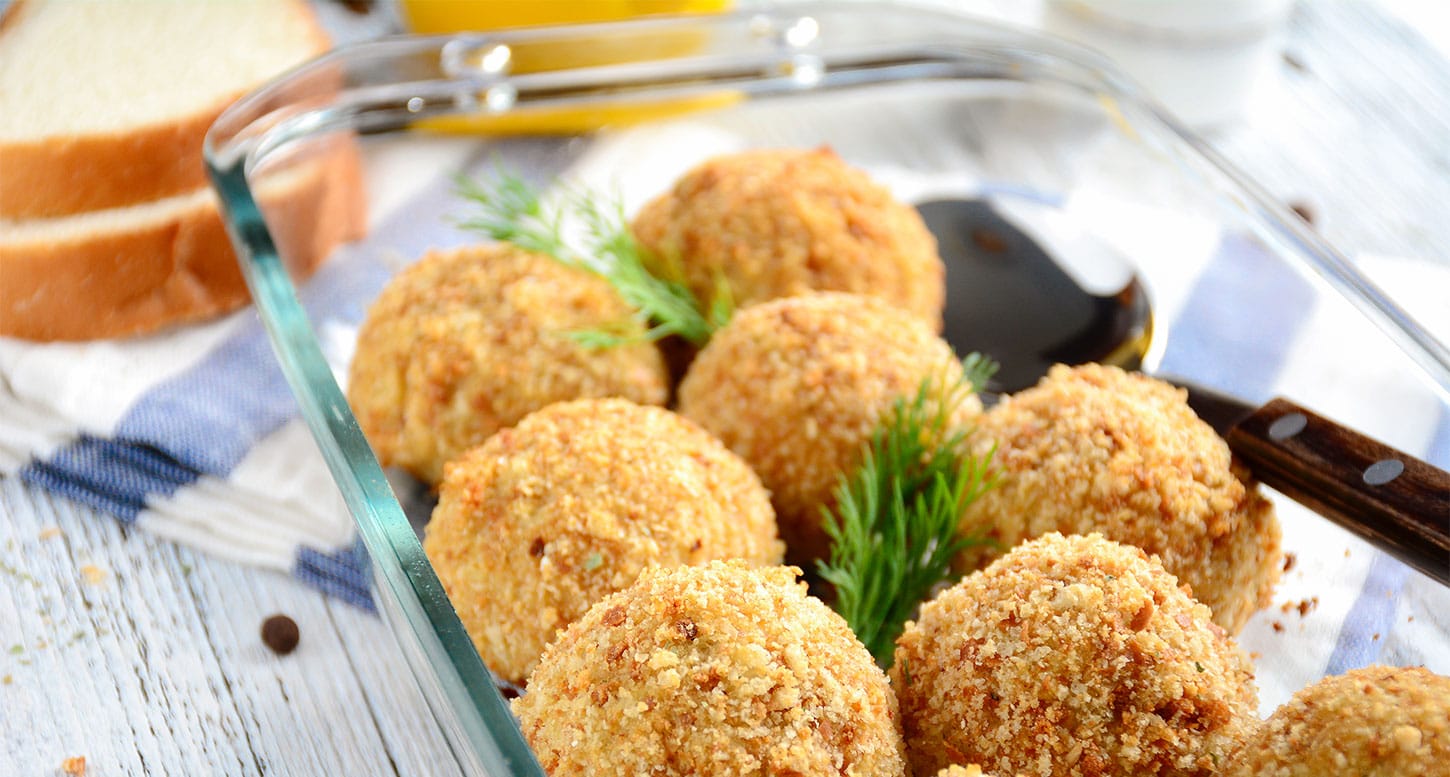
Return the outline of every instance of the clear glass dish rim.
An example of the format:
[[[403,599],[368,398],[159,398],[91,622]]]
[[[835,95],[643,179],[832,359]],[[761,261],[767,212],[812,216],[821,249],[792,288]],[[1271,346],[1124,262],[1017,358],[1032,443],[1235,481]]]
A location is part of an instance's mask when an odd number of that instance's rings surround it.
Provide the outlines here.
[[[207,135],[204,156],[241,268],[284,373],[372,557],[379,593],[400,609],[407,627],[397,637],[427,662],[426,670],[456,716],[463,762],[491,763],[515,774],[543,774],[448,600],[328,366],[252,191],[249,174],[296,143],[337,131],[396,129],[420,118],[483,112],[500,115],[525,108],[588,105],[628,100],[657,101],[731,91],[752,98],[912,80],[996,77],[1030,81],[1034,66],[1066,69],[1109,98],[1150,119],[1133,127],[1180,145],[1228,180],[1237,190],[1246,214],[1296,250],[1282,251],[1325,280],[1411,357],[1444,396],[1450,397],[1450,352],[1279,202],[1165,112],[1102,58],[1084,49],[1038,34],[956,14],[901,5],[809,3],[704,16],[656,17],[629,21],[440,36],[400,36],[339,48],[276,78],[226,109]],[[727,30],[733,27],[766,30],[771,44],[739,55],[680,55],[647,62],[517,74],[472,66],[468,55],[518,43],[689,30]],[[395,62],[422,55],[437,57],[444,77],[412,82],[380,80],[338,90],[327,103],[290,104],[281,97],[327,70],[373,62]],[[916,41],[834,46],[830,40],[788,34],[807,19],[866,20],[875,15],[924,23]]]

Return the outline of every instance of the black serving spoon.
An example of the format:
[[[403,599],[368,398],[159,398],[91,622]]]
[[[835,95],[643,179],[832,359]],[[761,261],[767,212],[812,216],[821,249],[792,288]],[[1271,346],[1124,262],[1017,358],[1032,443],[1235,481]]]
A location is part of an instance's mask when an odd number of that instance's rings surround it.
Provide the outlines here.
[[[1088,291],[1067,268],[1074,257],[1054,256],[1044,247],[1049,241],[1035,237],[985,200],[938,200],[917,206],[937,240],[946,268],[947,299],[944,336],[960,354],[980,350],[1004,365],[990,387],[995,392],[1013,392],[1032,385],[1054,363],[1100,362],[1139,370],[1153,336],[1152,310],[1143,285],[1120,256],[1120,282]],[[1450,474],[1279,397],[1258,409],[1238,399],[1162,375],[1188,390],[1188,401],[1197,414],[1225,438],[1234,454],[1260,481],[1326,517],[1443,584],[1450,585]],[[1111,251],[1102,246],[1089,246],[1094,262],[1111,262]]]

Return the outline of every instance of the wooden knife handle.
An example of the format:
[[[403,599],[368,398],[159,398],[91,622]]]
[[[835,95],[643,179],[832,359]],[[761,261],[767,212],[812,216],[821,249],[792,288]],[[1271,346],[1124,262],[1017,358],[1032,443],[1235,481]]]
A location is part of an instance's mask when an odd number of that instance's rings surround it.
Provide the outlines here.
[[[1268,403],[1230,430],[1226,438],[1231,449],[1263,483],[1318,512],[1445,585],[1450,585],[1450,474],[1320,416],[1281,397]]]

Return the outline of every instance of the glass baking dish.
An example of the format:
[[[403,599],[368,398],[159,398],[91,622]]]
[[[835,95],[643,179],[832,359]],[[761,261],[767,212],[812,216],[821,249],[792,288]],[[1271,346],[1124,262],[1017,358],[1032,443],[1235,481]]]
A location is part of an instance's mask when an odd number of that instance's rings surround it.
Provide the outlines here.
[[[1409,451],[1424,450],[1426,422],[1450,393],[1450,353],[1305,225],[1176,123],[1095,55],[1054,40],[960,16],[896,6],[803,4],[725,14],[437,37],[399,37],[343,48],[302,66],[236,103],[213,125],[205,153],[248,284],[286,376],[371,555],[378,604],[398,635],[429,704],[466,772],[498,775],[540,773],[503,700],[467,637],[421,549],[417,532],[427,512],[427,489],[380,468],[339,389],[357,323],[391,271],[429,247],[478,240],[455,227],[465,209],[451,193],[453,176],[507,168],[543,183],[563,172],[584,183],[617,187],[631,208],[706,155],[751,147],[828,145],[909,200],[971,196],[1012,212],[1047,212],[1046,222],[1091,232],[1128,258],[1158,310],[1143,368],[1172,372],[1258,403],[1287,390],[1295,400]],[[307,233],[268,192],[314,158],[360,145],[371,207],[369,237],[345,248],[306,283],[293,279],[284,248]],[[1409,422],[1389,418],[1321,369],[1299,369],[1286,348],[1291,335],[1296,350],[1348,348],[1376,355],[1384,402],[1419,403]],[[1234,310],[1213,337],[1175,337],[1175,321]],[[1232,240],[1237,264],[1205,289],[1194,283]],[[1282,507],[1288,537],[1295,513]]]

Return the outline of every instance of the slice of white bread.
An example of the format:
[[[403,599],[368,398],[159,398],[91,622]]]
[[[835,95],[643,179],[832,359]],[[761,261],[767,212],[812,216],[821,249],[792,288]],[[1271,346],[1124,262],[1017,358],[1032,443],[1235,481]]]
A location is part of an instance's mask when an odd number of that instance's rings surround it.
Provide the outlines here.
[[[148,333],[169,324],[212,316],[243,305],[250,299],[210,187],[149,203],[58,218],[0,222],[0,334],[36,340],[80,340]],[[359,152],[351,138],[339,138],[326,152],[264,177],[257,197],[293,278],[306,278],[338,243],[358,237],[364,229],[365,207]]]
[[[0,21],[0,219],[45,218],[137,204],[194,192],[206,185],[200,148],[207,128],[228,104],[270,77],[327,50],[331,44],[304,0],[17,0]]]

